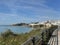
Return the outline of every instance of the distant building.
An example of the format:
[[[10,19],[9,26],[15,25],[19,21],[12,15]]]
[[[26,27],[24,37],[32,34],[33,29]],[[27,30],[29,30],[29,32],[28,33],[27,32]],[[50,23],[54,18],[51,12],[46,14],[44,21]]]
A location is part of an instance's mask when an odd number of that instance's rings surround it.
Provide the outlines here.
[[[56,20],[54,21],[49,21],[54,25],[60,25],[60,20]]]
[[[29,26],[34,28],[35,26],[36,28],[39,27],[41,28],[42,27],[47,27],[45,28],[51,27],[52,24],[50,23],[52,22],[46,21],[44,22],[43,22],[35,24],[29,24]]]

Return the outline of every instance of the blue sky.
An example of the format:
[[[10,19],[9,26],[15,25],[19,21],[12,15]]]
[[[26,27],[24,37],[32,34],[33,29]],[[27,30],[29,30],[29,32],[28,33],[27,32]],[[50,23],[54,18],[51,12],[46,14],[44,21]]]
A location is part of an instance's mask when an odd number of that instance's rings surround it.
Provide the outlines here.
[[[35,22],[39,21],[40,23],[40,21],[49,20],[56,20],[60,19],[60,0],[0,0],[0,25],[9,24],[17,23],[24,22],[29,22],[27,23],[31,22]]]

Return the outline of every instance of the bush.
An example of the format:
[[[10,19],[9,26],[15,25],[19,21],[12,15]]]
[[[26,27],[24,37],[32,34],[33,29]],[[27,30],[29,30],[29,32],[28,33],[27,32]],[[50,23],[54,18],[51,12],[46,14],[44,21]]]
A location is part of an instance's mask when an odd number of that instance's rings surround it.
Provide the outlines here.
[[[17,34],[14,34],[9,28],[7,31],[1,34],[1,36],[5,38],[6,37],[13,36],[17,36]]]

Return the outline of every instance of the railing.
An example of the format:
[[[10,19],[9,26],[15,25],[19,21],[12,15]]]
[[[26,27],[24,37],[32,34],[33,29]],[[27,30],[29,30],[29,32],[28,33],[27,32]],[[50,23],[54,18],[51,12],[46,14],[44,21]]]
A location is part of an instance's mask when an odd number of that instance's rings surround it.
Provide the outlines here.
[[[41,38],[37,37],[32,37],[34,38],[31,38],[22,44],[23,45],[39,45],[41,42]]]
[[[50,28],[49,29],[41,30],[41,32],[39,36],[33,36],[32,38],[29,39],[21,45],[48,45],[49,44],[50,45],[52,41],[50,41],[50,38],[53,38],[51,37],[53,33],[57,29],[57,26],[55,26]],[[50,41],[50,42],[49,41]]]

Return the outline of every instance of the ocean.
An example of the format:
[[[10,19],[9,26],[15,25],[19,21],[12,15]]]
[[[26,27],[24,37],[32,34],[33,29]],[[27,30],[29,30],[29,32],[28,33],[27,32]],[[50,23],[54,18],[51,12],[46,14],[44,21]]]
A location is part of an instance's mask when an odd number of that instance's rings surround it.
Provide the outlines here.
[[[3,25],[5,26],[1,25],[0,28],[0,33],[2,33],[8,30],[9,28],[12,32],[17,33],[24,33],[29,32],[33,29],[32,28],[25,26],[7,26]]]

